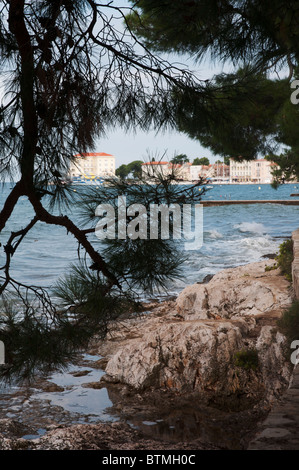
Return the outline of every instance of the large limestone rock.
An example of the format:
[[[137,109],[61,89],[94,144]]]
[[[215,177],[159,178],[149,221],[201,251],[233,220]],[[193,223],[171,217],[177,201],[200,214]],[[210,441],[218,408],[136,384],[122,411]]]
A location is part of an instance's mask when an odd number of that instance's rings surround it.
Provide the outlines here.
[[[187,319],[191,315],[196,315],[197,318],[212,318],[216,319],[220,317],[231,318],[234,316],[242,316],[263,314],[275,310],[281,310],[291,303],[291,298],[289,290],[290,283],[281,275],[277,269],[266,271],[266,267],[270,268],[275,266],[275,260],[269,260],[225,270],[220,272],[213,277],[208,284],[195,284],[184,289],[177,299],[177,310]]]
[[[181,393],[197,393],[209,399],[220,397],[245,397],[254,401],[266,395],[270,397],[275,396],[287,385],[291,371],[282,352],[285,339],[273,326],[273,321],[291,301],[290,285],[277,270],[264,271],[266,266],[273,266],[274,261],[264,261],[249,265],[226,270],[214,276],[208,284],[196,284],[185,289],[175,302],[156,310],[151,314],[126,323],[121,331],[110,339],[110,351],[106,344],[107,361],[106,374],[103,379],[107,382],[120,382],[140,390],[152,387],[162,388]],[[257,369],[236,366],[236,352],[253,348],[258,354],[259,365]]]
[[[241,330],[247,328],[245,324],[234,325],[226,322],[220,322],[216,324],[200,321],[174,321],[164,323],[165,318],[150,321],[143,324],[142,329],[143,333],[140,337],[130,341],[116,352],[109,361],[106,367],[106,373],[110,376],[111,380],[125,383],[139,389],[143,389],[151,386],[164,387],[174,390],[191,392],[195,389],[202,391],[208,384],[212,384],[215,380],[215,370],[217,369],[219,375],[227,370],[227,365],[231,363],[233,352],[243,346]]]
[[[257,339],[255,346],[259,356],[260,368],[264,383],[266,384],[268,393],[268,399],[271,400],[272,398],[280,396],[282,390],[288,387],[290,379],[291,366],[290,362],[286,360],[286,356],[285,351],[287,343],[286,342],[286,338],[279,332],[275,326],[266,325],[261,328],[260,334]]]

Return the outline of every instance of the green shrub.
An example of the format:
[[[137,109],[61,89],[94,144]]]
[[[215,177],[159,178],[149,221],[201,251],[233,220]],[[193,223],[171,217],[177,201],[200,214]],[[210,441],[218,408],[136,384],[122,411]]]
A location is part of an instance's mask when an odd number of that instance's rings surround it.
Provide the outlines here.
[[[295,301],[282,315],[280,319],[277,320],[277,325],[279,329],[286,337],[290,345],[293,340],[299,340],[299,301]]]
[[[265,267],[265,271],[267,272],[269,271],[276,270],[278,267],[279,266],[275,263],[274,265],[270,266],[269,265]]]
[[[289,239],[280,245],[278,254],[276,258],[278,267],[282,270],[281,271],[289,282],[292,282],[292,273],[293,251],[293,243],[291,239]]]
[[[255,370],[257,369],[259,364],[257,351],[254,349],[243,349],[235,353],[234,358],[234,362],[235,366],[240,367],[246,370]]]

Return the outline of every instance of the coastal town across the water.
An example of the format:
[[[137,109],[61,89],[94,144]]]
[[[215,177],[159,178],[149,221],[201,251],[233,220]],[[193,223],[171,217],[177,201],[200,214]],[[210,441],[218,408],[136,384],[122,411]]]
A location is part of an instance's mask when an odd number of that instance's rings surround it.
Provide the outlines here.
[[[140,163],[141,174],[150,181],[152,175],[159,173],[165,176],[170,175],[174,170],[179,180],[186,183],[198,181],[202,177],[212,183],[231,184],[271,184],[273,180],[272,171],[276,164],[266,159],[259,159],[248,161],[243,161],[230,158],[228,164],[219,161],[213,164],[202,164],[200,165],[188,162],[176,163],[165,161],[152,161],[144,163]],[[117,175],[116,164],[116,157],[110,154],[101,152],[102,153],[91,153],[77,154],[71,164],[68,177],[74,182],[81,183],[101,183],[105,178]]]

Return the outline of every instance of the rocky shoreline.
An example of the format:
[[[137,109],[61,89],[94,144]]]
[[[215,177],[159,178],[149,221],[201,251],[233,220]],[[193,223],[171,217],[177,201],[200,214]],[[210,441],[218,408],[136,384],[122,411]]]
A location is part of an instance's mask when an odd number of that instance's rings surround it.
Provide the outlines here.
[[[275,260],[268,260],[222,271],[214,276],[207,284],[195,284],[184,289],[175,301],[165,303],[147,315],[123,323],[123,327],[112,330],[108,339],[99,346],[98,352],[105,356],[107,363],[105,369],[106,375],[101,379],[107,383],[118,383],[127,385],[138,391],[148,390],[149,388],[183,394],[197,393],[208,404],[223,401],[226,409],[244,409],[262,398],[269,401],[279,396],[289,382],[291,371],[283,352],[285,339],[275,325],[283,310],[292,303],[292,293],[290,284],[275,267]],[[255,368],[246,352],[255,352],[258,363]],[[235,362],[244,351],[244,367],[238,367]]]
[[[286,307],[292,302],[293,294],[290,284],[275,267],[275,260],[269,259],[260,262],[225,270],[217,274],[206,282],[187,287],[175,300],[152,305],[141,315],[113,324],[105,342],[94,339],[88,354],[102,357],[96,366],[106,371],[98,381],[90,382],[86,376],[85,387],[96,389],[107,388],[113,404],[109,410],[116,422],[105,422],[74,424],[58,414],[45,427],[44,435],[36,436],[36,429],[24,421],[9,418],[0,412],[0,449],[64,450],[69,449],[181,449],[246,449],[256,430],[257,425],[266,415],[288,386],[293,371],[285,352],[286,339],[277,329],[276,322]],[[30,433],[31,439],[23,438]]]

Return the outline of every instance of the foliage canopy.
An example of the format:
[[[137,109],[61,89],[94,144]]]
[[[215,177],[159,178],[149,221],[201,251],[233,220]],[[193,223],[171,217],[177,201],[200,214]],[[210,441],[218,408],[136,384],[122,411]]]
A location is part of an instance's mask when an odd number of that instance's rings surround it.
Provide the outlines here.
[[[128,27],[123,28],[124,10],[111,2],[99,4],[93,0],[8,0],[3,0],[0,6],[0,75],[3,94],[0,109],[0,175],[2,179],[12,178],[14,182],[9,193],[0,210],[1,255],[0,274],[1,317],[0,339],[5,343],[9,365],[1,371],[8,378],[12,373],[26,378],[37,369],[62,364],[67,360],[95,334],[105,335],[109,321],[116,319],[121,313],[136,308],[137,299],[132,287],[147,287],[145,279],[150,279],[151,285],[163,285],[167,277],[177,271],[179,258],[175,250],[171,251],[164,241],[151,254],[152,260],[144,274],[143,244],[134,255],[136,260],[143,260],[134,271],[128,273],[122,263],[131,246],[113,253],[101,252],[102,247],[92,238],[94,226],[75,223],[67,214],[66,209],[80,203],[70,185],[65,184],[64,177],[75,154],[81,154],[94,149],[96,140],[108,130],[118,125],[126,129],[162,129],[175,124],[176,106],[172,98],[173,87],[197,94],[204,94],[204,85],[189,72],[182,70],[155,56],[141,44]],[[64,279],[60,279],[54,289],[50,292],[14,278],[11,271],[11,261],[23,240],[37,223],[59,226],[78,241],[78,252],[83,253],[78,264],[74,264]],[[33,210],[32,220],[24,227],[21,221],[16,230],[9,234],[4,230],[21,196],[27,198]],[[173,178],[158,184],[161,190],[157,201],[177,196],[169,190]],[[118,191],[118,180],[110,182],[109,191],[102,191],[97,202],[113,200],[110,190]],[[86,193],[81,202],[87,210],[95,211],[95,198]],[[140,166],[138,162],[130,170],[137,177]]]
[[[231,68],[230,73],[222,73],[210,80],[207,85],[214,99],[205,104],[200,100],[188,99],[188,94],[175,93],[175,99],[181,100],[181,108],[177,118],[178,128],[210,149],[217,155],[228,156],[250,160],[261,154],[268,155],[279,164],[281,169],[276,171],[276,181],[281,182],[292,176],[299,177],[298,160],[298,135],[296,131],[299,113],[298,108],[290,103],[291,90],[290,81],[296,78],[299,54],[299,1],[287,2],[281,0],[251,1],[238,0],[210,1],[166,0],[158,3],[151,0],[140,0],[127,19],[136,34],[150,50],[188,55],[197,63],[207,59],[227,65]],[[283,73],[283,78],[275,77],[279,72]],[[163,15],[163,11],[167,11],[167,15]]]

